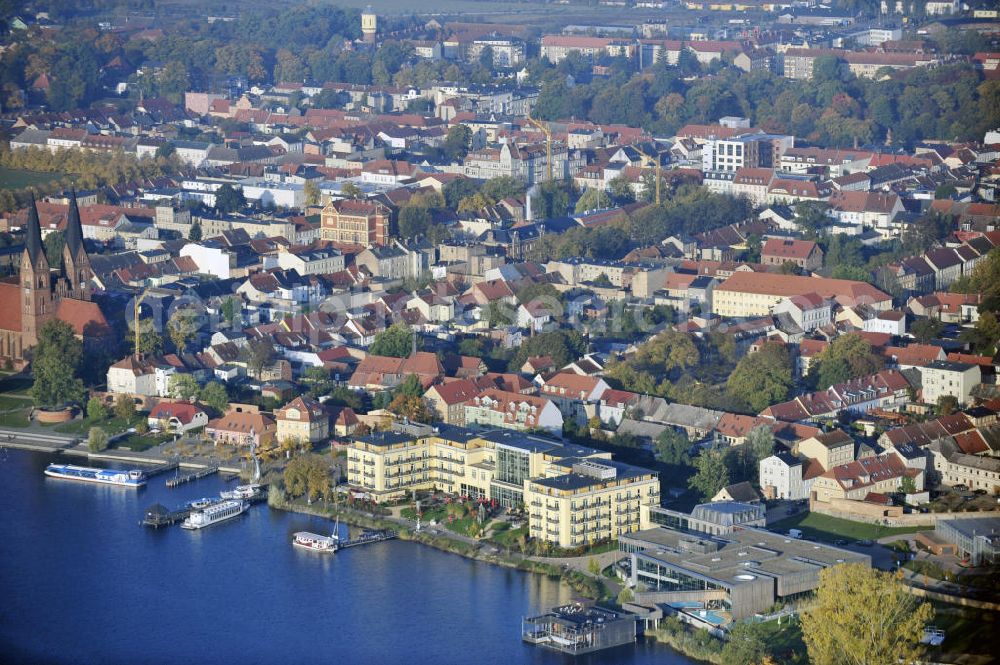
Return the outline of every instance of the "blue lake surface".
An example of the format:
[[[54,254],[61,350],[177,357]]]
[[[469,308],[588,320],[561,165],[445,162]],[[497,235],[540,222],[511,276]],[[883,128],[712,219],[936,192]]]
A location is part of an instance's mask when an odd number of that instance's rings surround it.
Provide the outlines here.
[[[175,526],[154,530],[138,526],[146,508],[160,502],[170,508],[231,486],[216,476],[168,490],[161,475],[139,490],[44,478],[43,469],[54,457],[30,452],[0,451],[0,662],[96,664],[236,663],[242,665],[262,663],[412,663],[506,665],[518,663],[601,665],[613,663],[679,665],[695,662],[651,641],[573,660],[520,642],[520,618],[571,599],[572,592],[549,578],[475,562],[413,543],[396,541],[357,547],[330,556],[296,549],[289,544],[294,531],[330,532],[329,520],[274,511],[261,504],[233,521],[192,533]]]

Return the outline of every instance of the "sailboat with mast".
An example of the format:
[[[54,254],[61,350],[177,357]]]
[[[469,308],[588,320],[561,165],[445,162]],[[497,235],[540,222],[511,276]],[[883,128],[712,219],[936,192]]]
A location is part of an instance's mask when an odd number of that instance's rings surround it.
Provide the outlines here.
[[[252,428],[249,435],[250,443],[250,452],[254,466],[253,476],[249,484],[238,485],[235,489],[220,492],[220,496],[224,499],[229,500],[241,500],[246,501],[255,499],[261,496],[265,489],[265,485],[260,483],[261,477],[261,470],[259,458],[257,455],[257,444],[254,430]]]

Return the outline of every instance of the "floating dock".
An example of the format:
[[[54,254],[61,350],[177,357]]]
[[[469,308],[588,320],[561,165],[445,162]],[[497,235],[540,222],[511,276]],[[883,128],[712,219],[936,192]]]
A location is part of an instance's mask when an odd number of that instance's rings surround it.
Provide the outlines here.
[[[166,486],[169,488],[173,488],[183,484],[203,478],[219,471],[219,466],[211,466],[205,468],[171,478],[166,481]]]
[[[338,541],[337,548],[338,550],[356,546],[371,544],[381,542],[398,538],[398,532],[391,530],[370,531],[366,530],[356,538],[343,541]]]
[[[146,511],[142,525],[155,528],[162,526],[168,526],[183,520],[191,513],[191,508],[187,507],[172,511],[161,504],[155,504]]]
[[[523,641],[570,655],[579,655],[636,642],[636,623],[634,615],[596,606],[576,603],[555,608],[541,615],[522,619],[522,637]]]

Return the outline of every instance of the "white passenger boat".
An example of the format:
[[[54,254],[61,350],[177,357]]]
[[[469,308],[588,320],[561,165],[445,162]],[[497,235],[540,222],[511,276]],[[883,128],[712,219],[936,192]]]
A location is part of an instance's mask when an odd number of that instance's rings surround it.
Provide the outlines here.
[[[137,488],[146,484],[145,474],[140,470],[127,470],[105,469],[71,465],[49,464],[45,470],[45,475],[56,478],[81,481],[95,483]]]
[[[227,500],[199,510],[194,510],[181,524],[182,528],[191,530],[204,528],[233,518],[238,516],[247,510],[249,504],[243,501]]]

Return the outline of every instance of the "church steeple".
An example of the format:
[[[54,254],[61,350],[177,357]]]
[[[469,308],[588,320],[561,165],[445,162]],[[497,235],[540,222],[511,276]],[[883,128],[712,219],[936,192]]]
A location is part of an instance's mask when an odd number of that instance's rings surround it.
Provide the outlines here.
[[[70,203],[65,234],[65,245],[63,251],[62,282],[67,290],[63,295],[75,299],[90,300],[90,281],[93,275],[84,243],[79,210],[75,190]]]
[[[28,210],[28,217],[26,227],[25,247],[28,254],[30,265],[34,267],[38,266],[40,256],[45,262],[45,270],[49,269],[42,240],[40,227],[40,223],[34,194],[32,192],[30,204]]]
[[[83,245],[83,236],[79,210],[75,190],[72,193],[67,220],[67,224],[65,234],[65,246],[69,251],[69,255],[74,259],[78,258],[81,251],[85,251]]]

